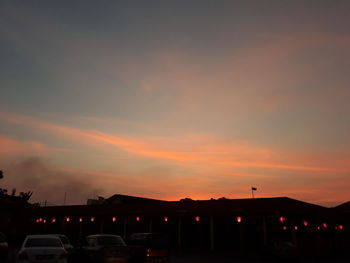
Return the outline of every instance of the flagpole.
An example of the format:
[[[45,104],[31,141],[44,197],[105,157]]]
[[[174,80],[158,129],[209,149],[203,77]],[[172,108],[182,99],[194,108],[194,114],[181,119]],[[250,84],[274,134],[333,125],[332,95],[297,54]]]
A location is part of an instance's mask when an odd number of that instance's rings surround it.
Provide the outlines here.
[[[258,190],[257,189],[257,188],[252,186],[251,188],[252,194],[252,198],[254,199],[255,198],[254,195],[254,191]]]

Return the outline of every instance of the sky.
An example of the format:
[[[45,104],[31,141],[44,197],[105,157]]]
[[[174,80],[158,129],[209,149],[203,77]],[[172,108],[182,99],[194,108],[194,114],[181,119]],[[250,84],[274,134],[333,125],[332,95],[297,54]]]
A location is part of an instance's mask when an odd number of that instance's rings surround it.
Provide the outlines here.
[[[87,198],[108,197],[116,193],[168,200],[221,198],[251,198],[251,186],[256,187],[255,197],[288,197],[326,206],[333,206],[350,200],[350,15],[350,2],[346,0],[329,1],[317,0],[302,1],[282,0],[194,1],[190,0],[168,1],[17,1],[1,0],[0,6],[0,169],[4,171],[4,178],[0,182],[0,187],[20,191],[33,191],[32,202],[46,202],[50,205],[61,205],[66,195],[66,204],[84,204]]]

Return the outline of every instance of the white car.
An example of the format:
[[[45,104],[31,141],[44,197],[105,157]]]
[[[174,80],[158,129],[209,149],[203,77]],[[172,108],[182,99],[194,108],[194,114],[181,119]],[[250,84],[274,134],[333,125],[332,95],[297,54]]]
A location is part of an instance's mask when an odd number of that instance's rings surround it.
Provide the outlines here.
[[[21,248],[19,252],[17,262],[20,263],[67,263],[67,258],[68,254],[63,245],[59,237],[52,235],[28,235],[25,239]]]

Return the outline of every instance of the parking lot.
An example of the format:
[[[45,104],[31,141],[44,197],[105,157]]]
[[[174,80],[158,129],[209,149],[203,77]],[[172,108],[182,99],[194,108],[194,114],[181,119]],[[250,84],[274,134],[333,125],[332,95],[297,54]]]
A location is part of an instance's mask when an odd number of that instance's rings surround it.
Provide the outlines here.
[[[280,260],[248,258],[243,258],[223,253],[212,253],[204,252],[200,253],[196,252],[176,252],[171,255],[170,263],[262,263],[290,262],[313,263],[345,263],[350,262],[346,259],[332,259],[328,258],[328,259],[323,258],[323,259],[318,258],[312,259],[286,260]],[[9,258],[8,263],[15,263],[15,261],[17,250],[11,250]],[[81,263],[79,262],[70,262],[73,263]]]
[[[284,262],[288,262],[315,263],[343,263],[350,261],[347,259],[321,258],[293,259],[261,259],[245,257],[245,258],[235,256],[226,254],[221,254],[199,253],[177,253],[172,255],[171,259],[171,263],[261,263],[259,262],[268,263]]]

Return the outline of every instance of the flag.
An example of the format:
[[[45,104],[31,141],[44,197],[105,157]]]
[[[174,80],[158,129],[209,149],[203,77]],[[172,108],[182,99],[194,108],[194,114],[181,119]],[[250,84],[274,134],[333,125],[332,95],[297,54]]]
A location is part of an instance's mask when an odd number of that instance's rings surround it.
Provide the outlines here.
[[[250,188],[253,190],[251,191],[257,191],[257,188],[255,187]]]

